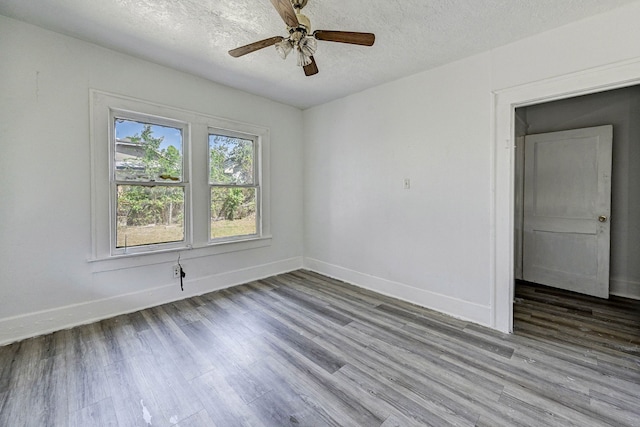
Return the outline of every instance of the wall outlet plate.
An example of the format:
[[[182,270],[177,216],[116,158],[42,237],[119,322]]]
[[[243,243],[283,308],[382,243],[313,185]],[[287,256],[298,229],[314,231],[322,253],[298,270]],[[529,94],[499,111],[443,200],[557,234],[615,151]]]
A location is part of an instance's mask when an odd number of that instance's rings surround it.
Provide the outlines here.
[[[180,278],[180,266],[177,264],[173,266],[173,278]]]

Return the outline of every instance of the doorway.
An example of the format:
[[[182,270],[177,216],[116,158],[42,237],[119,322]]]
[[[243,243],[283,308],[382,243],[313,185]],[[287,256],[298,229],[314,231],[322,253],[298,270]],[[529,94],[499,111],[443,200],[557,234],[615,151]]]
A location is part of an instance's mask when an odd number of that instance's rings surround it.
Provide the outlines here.
[[[494,220],[493,245],[491,256],[493,264],[492,326],[504,332],[513,332],[513,309],[515,274],[514,250],[515,160],[516,154],[514,136],[519,124],[515,111],[521,107],[532,107],[555,101],[572,99],[591,94],[603,93],[640,84],[640,59],[612,65],[608,65],[506,89],[494,92],[495,108],[495,126],[493,152],[494,191],[493,216]],[[626,283],[619,283],[621,289],[633,292],[640,290],[640,281],[630,280]],[[627,200],[634,205],[638,202],[640,194],[637,188],[628,193]],[[633,260],[620,258],[615,258],[629,264]],[[633,176],[636,182],[640,181],[636,171]],[[640,120],[636,120],[633,126],[640,126]],[[631,243],[635,250],[639,243]]]
[[[613,132],[611,182],[611,207],[609,221],[611,235],[609,260],[611,268],[606,281],[611,285],[605,294],[597,296],[608,298],[612,295],[611,302],[599,301],[581,294],[590,293],[579,290],[580,294],[567,292],[561,289],[577,290],[561,286],[541,286],[549,283],[527,277],[525,265],[516,258],[514,276],[514,331],[520,335],[537,335],[538,339],[570,340],[581,339],[584,345],[603,345],[612,350],[634,353],[638,351],[640,325],[630,322],[629,310],[637,308],[640,298],[640,269],[634,261],[640,258],[640,100],[640,85],[518,108],[514,111],[520,124],[516,151],[523,151],[516,158],[515,170],[516,184],[514,194],[516,216],[514,234],[516,238],[515,257],[522,257],[524,241],[522,235],[525,223],[517,218],[525,211],[520,208],[527,190],[521,185],[526,167],[526,153],[523,134],[551,135],[582,126],[600,126],[606,123],[613,123]],[[620,320],[627,323],[623,331],[605,331],[603,325],[615,324]],[[612,340],[598,343],[601,338],[592,342],[591,331],[605,332]]]
[[[640,175],[640,85],[629,87],[518,108],[516,114],[521,125],[517,132],[527,134],[563,135],[561,132],[580,127],[592,129],[611,123],[613,128],[613,146],[611,176],[611,203],[610,216],[605,219],[611,233],[610,254],[608,260],[611,267],[606,278],[601,278],[600,283],[610,282],[610,290],[604,294],[602,290],[596,292],[582,291],[578,288],[559,287],[606,298],[610,294],[640,300],[640,268],[634,260],[640,259]],[[523,194],[518,193],[524,190],[522,185],[515,185],[515,225],[516,244],[515,253],[515,279],[525,279],[543,284],[554,286],[553,282],[532,280],[522,273],[521,265],[523,241],[519,237],[523,231],[521,220]],[[523,179],[524,159],[519,156],[515,166],[516,183]],[[581,280],[587,283],[588,277]]]

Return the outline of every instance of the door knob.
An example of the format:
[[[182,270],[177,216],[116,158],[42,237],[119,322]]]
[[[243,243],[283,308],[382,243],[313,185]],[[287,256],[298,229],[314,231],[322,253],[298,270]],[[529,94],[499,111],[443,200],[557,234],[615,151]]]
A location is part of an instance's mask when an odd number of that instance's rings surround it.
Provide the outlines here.
[[[602,215],[598,217],[598,221],[602,223],[608,222],[607,221],[607,216],[603,215]]]

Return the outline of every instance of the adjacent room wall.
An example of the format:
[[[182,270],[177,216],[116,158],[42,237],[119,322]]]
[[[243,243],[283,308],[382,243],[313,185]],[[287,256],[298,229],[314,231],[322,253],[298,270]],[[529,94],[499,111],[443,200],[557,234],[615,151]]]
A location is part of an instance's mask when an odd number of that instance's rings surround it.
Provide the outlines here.
[[[301,110],[235,90],[186,74],[0,16],[0,167],[3,179],[0,188],[0,344],[21,338],[173,300],[297,268],[302,265],[302,139]],[[206,257],[206,251],[183,251],[181,262],[187,273],[184,293],[171,273],[178,254],[148,255],[120,261],[88,262],[91,256],[91,189],[89,111],[89,88],[120,94],[170,106],[270,128],[271,154],[271,229],[273,237],[269,246]]]
[[[508,174],[496,175],[500,182],[493,180],[497,161],[514,160],[512,139],[494,145],[495,117],[492,93],[550,79],[558,79],[594,68],[640,58],[640,44],[629,42],[640,38],[636,17],[640,15],[640,2],[505,46],[501,48],[381,86],[305,111],[305,263],[310,268],[382,292],[422,304],[453,315],[507,331],[509,327],[502,310],[496,318],[496,289],[501,301],[509,301],[509,285],[496,286],[498,275],[505,278],[504,266],[513,271],[513,260],[503,261],[502,242],[498,253],[494,234],[497,220],[513,216],[508,212],[494,212],[495,207],[504,208],[494,197],[496,186],[512,188]],[[403,178],[411,178],[411,189],[403,190]]]

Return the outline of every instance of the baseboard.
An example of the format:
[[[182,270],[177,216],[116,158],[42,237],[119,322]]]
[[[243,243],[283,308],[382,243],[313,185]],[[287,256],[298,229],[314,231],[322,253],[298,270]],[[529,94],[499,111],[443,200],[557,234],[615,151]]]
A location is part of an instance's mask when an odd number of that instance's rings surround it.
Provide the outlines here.
[[[609,293],[612,295],[618,296],[631,299],[640,300],[640,282],[617,278],[610,278],[610,284]]]
[[[187,281],[185,292],[181,292],[176,299],[175,283],[137,292],[36,312],[8,318],[0,319],[0,345],[4,345],[27,338],[98,321],[120,315],[171,302],[238,285],[278,274],[289,272],[301,268],[303,262],[302,257],[295,257],[285,260],[207,276]]]
[[[396,298],[464,320],[490,327],[491,313],[490,307],[477,304],[429,291],[413,287],[409,285],[377,277],[311,258],[304,258],[304,268],[381,294]]]

